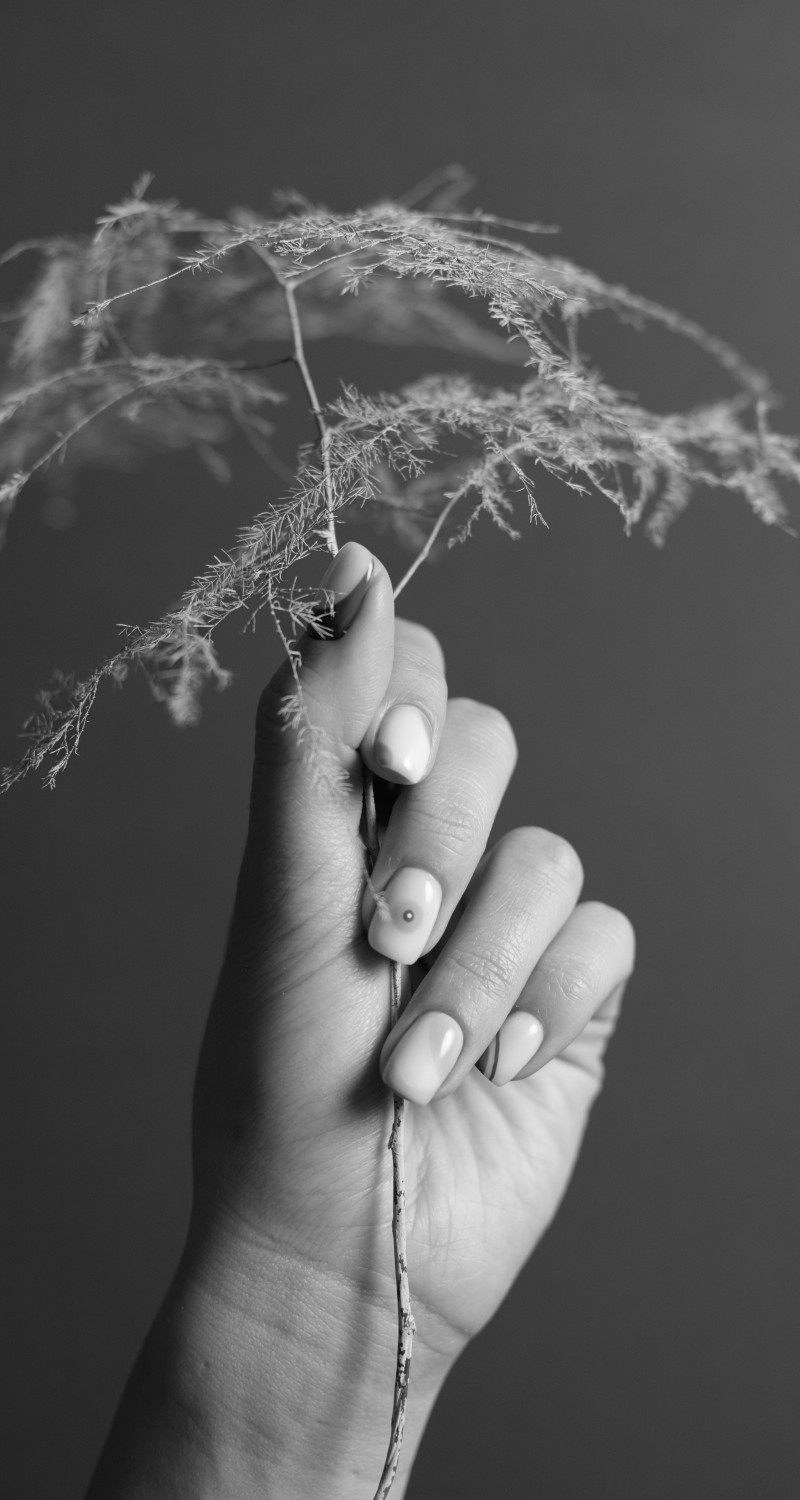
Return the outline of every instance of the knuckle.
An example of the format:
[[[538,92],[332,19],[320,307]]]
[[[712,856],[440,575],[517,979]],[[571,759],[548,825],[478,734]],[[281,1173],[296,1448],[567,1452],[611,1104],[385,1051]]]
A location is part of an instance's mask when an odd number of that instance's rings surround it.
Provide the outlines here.
[[[504,835],[495,846],[493,854],[497,869],[508,888],[526,890],[535,899],[555,897],[561,899],[566,894],[572,903],[576,901],[583,881],[583,867],[578,855],[567,840],[534,826],[512,829]]]
[[[459,976],[466,976],[472,987],[477,986],[483,995],[492,1001],[506,1000],[518,977],[519,957],[510,943],[498,945],[490,952],[459,948],[448,955],[449,962],[453,965]]]
[[[582,1011],[594,1004],[598,997],[601,987],[601,977],[597,969],[585,960],[573,960],[568,963],[563,963],[552,968],[548,976],[549,986],[557,996],[560,1004],[570,1010]]]
[[[542,830],[533,826],[519,826],[506,832],[495,845],[494,853],[502,869],[510,876],[527,873],[541,861],[542,847]]]
[[[482,747],[488,755],[495,756],[499,753],[513,764],[517,761],[518,751],[516,737],[509,721],[501,710],[472,699],[462,698],[455,701],[457,711],[469,718],[471,732],[475,740],[482,742]]]
[[[482,821],[479,801],[465,789],[462,793],[451,789],[448,798],[441,797],[427,807],[420,825],[420,835],[428,842],[432,842],[452,854],[459,854],[466,849],[471,848],[482,834]]]
[[[428,627],[417,622],[398,618],[395,623],[396,635],[396,652],[398,647],[406,651],[414,660],[414,665],[435,674],[443,676],[445,672],[445,659],[443,650],[437,636]]]
[[[594,901],[586,905],[597,923],[600,932],[605,941],[613,946],[619,955],[620,966],[623,972],[623,977],[630,977],[635,966],[636,950],[636,937],[634,928],[629,918],[621,911],[605,903]]]
[[[582,885],[584,876],[583,866],[579,856],[572,845],[567,839],[543,829],[531,829],[530,834],[535,836],[536,858],[548,883],[558,889],[565,888],[579,890]]]

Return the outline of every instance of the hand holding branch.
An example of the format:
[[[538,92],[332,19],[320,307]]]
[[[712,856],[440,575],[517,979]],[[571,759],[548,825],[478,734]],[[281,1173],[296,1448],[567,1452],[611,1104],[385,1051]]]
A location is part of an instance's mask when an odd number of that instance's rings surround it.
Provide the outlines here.
[[[388,1145],[394,1091],[407,1100],[405,1149],[407,1252],[417,1327],[412,1394],[394,1494],[401,1495],[438,1390],[465,1344],[494,1314],[554,1213],[572,1169],[633,959],[633,935],[626,917],[599,902],[579,903],[582,867],[570,844],[538,827],[515,828],[487,851],[492,826],[517,758],[513,732],[501,713],[469,699],[448,699],[441,648],[428,630],[395,617],[389,575],[364,547],[349,542],[328,569],[322,623],[302,641],[296,680],[287,662],[265,690],[259,707],[249,829],[227,950],[200,1060],[195,1101],[195,1198],[185,1254],[129,1384],[90,1493],[91,1500],[153,1500],[173,1495],[371,1500],[386,1452],[396,1337]],[[374,775],[381,836],[378,860],[367,879],[363,818],[364,768]],[[406,976],[402,1013],[388,1036],[393,960]],[[299,686],[306,722],[286,721],[285,701]]]

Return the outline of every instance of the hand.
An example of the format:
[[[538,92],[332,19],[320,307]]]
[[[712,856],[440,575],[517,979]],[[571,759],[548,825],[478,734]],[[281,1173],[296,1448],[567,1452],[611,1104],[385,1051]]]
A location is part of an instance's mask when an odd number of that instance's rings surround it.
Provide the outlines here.
[[[198,1424],[239,1455],[226,1475],[224,1494],[249,1494],[244,1473],[270,1473],[275,1495],[307,1494],[324,1474],[327,1494],[371,1497],[380,1472],[390,1418],[396,1320],[391,1236],[390,1091],[405,1094],[408,1261],[417,1332],[409,1400],[409,1427],[396,1496],[442,1379],[468,1339],[491,1318],[551,1218],[571,1172],[633,958],[633,934],[626,918],[600,903],[577,904],[583,877],[578,857],[565,841],[538,828],[518,828],[484,851],[517,755],[512,730],[499,712],[469,700],[447,700],[442,653],[430,631],[395,618],[389,576],[363,548],[351,543],[340,553],[331,580],[336,638],[305,640],[293,723],[285,704],[297,688],[287,663],[265,691],[259,710],[249,832],[225,961],[198,1069],[195,1120],[195,1202],[187,1254],[151,1342],[150,1367]],[[364,763],[389,787],[380,853],[368,885],[362,830]],[[407,1004],[389,1037],[389,955],[410,965]],[[218,1493],[202,1488],[195,1460],[191,1494]]]

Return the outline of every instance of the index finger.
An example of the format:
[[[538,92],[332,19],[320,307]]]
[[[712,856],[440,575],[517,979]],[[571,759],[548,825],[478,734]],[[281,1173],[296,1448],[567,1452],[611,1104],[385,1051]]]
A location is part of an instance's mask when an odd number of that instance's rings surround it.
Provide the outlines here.
[[[360,753],[366,765],[378,776],[388,781],[405,785],[417,783],[427,776],[434,762],[441,737],[447,703],[444,656],[438,641],[431,631],[415,622],[396,618],[393,668],[386,691],[360,746]]]

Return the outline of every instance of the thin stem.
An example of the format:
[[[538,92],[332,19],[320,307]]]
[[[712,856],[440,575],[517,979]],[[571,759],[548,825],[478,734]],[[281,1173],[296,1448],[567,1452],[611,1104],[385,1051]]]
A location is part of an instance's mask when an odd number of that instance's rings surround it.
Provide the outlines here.
[[[318,430],[324,478],[328,524],[329,549],[334,555],[339,550],[335,528],[333,504],[333,488],[330,464],[330,451],[331,433],[325,421],[305,357],[302,335],[293,286],[284,281],[283,289],[292,328],[295,358],[307,392],[310,410]]]
[[[310,280],[327,270],[331,265],[344,260],[354,260],[358,255],[366,252],[386,242],[384,236],[383,240],[376,234],[373,239],[366,240],[355,248],[350,246],[347,250],[333,254],[304,269],[293,273],[291,279],[293,286],[304,285]]]
[[[428,555],[434,542],[449,514],[456,504],[463,496],[463,488],[448,496],[448,502],[437,518],[425,543],[409,568],[395,588],[393,598],[397,599]]]
[[[47,238],[32,238],[17,243],[9,248],[0,255],[0,268],[23,254],[32,251],[46,251],[52,248],[52,241]]]
[[[126,289],[103,300],[89,302],[84,313],[72,321],[75,326],[85,326],[101,315],[109,306],[122,299],[164,284],[178,277],[211,265],[232,251],[251,242],[249,234],[241,234],[224,246],[187,259],[183,264],[176,269],[152,280]]]
[[[398,1466],[404,1430],[415,1325],[411,1309],[406,1243],[404,1150],[404,1100],[395,1094],[393,1102],[393,1123],[388,1145],[392,1155],[393,1183],[392,1231],[396,1281],[398,1332],[395,1385],[389,1445],[374,1500],[385,1500],[393,1483]],[[283,291],[291,324],[295,359],[305,387],[311,412],[318,430],[323,467],[328,515],[329,547],[334,554],[338,551],[333,512],[333,491],[329,459],[330,431],[325,421],[305,356],[300,323],[293,287],[284,277],[268,253],[255,244],[254,249],[269,266]],[[379,839],[373,775],[366,767],[364,773],[365,820],[370,871],[374,865],[379,851]],[[402,993],[402,966],[392,961],[390,1026],[398,1019]],[[289,651],[296,679],[297,675],[294,659]],[[270,606],[277,624],[274,608],[270,599]]]
[[[473,182],[468,173],[457,163],[451,163],[444,167],[434,170],[398,198],[398,202],[406,207],[411,208],[440,188],[461,183],[471,187]]]
[[[20,488],[37,472],[66,449],[69,443],[94,421],[128,399],[140,394],[175,382],[190,373],[211,370],[223,373],[227,367],[222,362],[200,359],[193,361],[177,362],[177,366],[147,374],[138,375],[137,361],[121,359],[103,362],[102,369],[130,370],[133,384],[117,392],[78,419],[66,432],[60,433],[56,439],[30,466],[20,477]],[[76,366],[61,375],[50,377],[24,391],[19,403],[19,407],[61,380],[73,375],[87,375],[93,367]]]
[[[393,1095],[393,1123],[388,1145],[392,1155],[393,1179],[393,1199],[392,1230],[395,1266],[398,1319],[398,1332],[395,1386],[389,1443],[383,1469],[374,1500],[385,1500],[394,1481],[399,1461],[405,1422],[415,1324],[411,1309],[406,1243],[404,1149],[404,1119],[405,1101],[399,1096]],[[373,775],[366,767],[364,773],[364,797],[367,844],[370,868],[374,867],[379,849],[379,840]],[[392,962],[390,967],[391,977],[391,997],[390,1020],[393,1027],[399,1014],[403,983],[403,971],[400,963]]]
[[[169,371],[145,379],[114,395],[81,418],[67,431],[59,435],[57,439],[30,467],[24,474],[25,483],[39,470],[65,449],[69,442],[73,439],[93,421],[127,399],[139,393],[175,379],[175,371]]]
[[[257,243],[253,243],[253,249],[269,267],[284,295],[292,332],[294,361],[299,369],[307,397],[309,409],[317,428],[323,470],[327,517],[327,541],[330,552],[335,555],[338,551],[334,517],[334,496],[330,462],[331,433],[326,422],[305,356],[301,325],[297,308],[294,287],[290,278],[285,277],[273,256]]]

